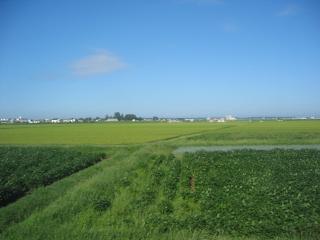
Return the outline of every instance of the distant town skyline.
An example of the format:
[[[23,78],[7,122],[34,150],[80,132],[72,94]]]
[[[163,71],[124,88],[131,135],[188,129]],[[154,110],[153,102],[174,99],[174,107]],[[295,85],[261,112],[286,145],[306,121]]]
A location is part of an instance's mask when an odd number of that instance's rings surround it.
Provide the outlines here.
[[[139,121],[150,120],[150,119],[155,121],[162,120],[178,119],[183,120],[189,121],[198,120],[205,120],[214,122],[215,121],[224,119],[229,121],[238,120],[250,119],[269,120],[274,120],[279,119],[286,120],[316,120],[320,119],[320,115],[302,116],[247,116],[249,117],[230,115],[221,116],[215,115],[209,116],[198,116],[194,117],[180,116],[163,116],[155,115],[151,117],[149,116],[141,116],[129,113],[122,116],[128,115],[132,115],[128,119],[124,118],[123,121],[128,121],[135,120]],[[84,116],[76,117],[77,116],[69,117],[61,117],[55,116],[57,117],[41,118],[43,117],[38,118],[22,117],[23,116],[13,117],[0,117],[0,123],[35,123],[49,122],[54,123],[75,123],[80,121],[78,120],[91,121],[97,121],[110,120],[106,122],[114,122],[115,119],[120,120],[119,118],[114,115],[110,115],[106,114],[105,116],[90,116],[82,117]]]
[[[316,0],[277,0],[266,1],[244,0],[173,0],[153,1],[145,0],[131,1],[127,0],[111,1],[92,0],[22,1],[0,1],[0,118],[15,118],[19,116],[37,119],[43,118],[102,117],[117,111],[136,114],[143,117],[208,117],[232,115],[239,117],[278,117],[320,116],[320,2]]]

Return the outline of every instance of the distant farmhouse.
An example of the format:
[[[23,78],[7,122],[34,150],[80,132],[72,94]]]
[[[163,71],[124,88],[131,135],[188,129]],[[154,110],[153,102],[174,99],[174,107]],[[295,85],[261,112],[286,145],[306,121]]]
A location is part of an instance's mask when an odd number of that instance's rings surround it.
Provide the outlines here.
[[[65,123],[75,123],[76,121],[77,120],[73,118],[71,119],[63,119],[62,122]]]
[[[59,119],[51,119],[50,122],[53,123],[60,123],[62,121]]]
[[[184,121],[188,122],[192,122],[196,121],[192,118],[186,118],[188,119],[184,119]]]
[[[227,121],[234,121],[238,119],[230,115],[229,115],[223,118],[209,118],[211,117],[207,118],[208,123],[209,122],[214,122],[223,123]]]
[[[175,119],[168,119],[168,121],[167,119],[168,123],[177,123],[182,121]]]
[[[106,122],[116,122],[120,121],[116,118],[109,118],[104,121]]]
[[[33,120],[29,119],[28,122],[30,124],[39,124],[40,122],[40,120]]]
[[[236,118],[230,115],[227,115],[225,118],[226,121],[233,121],[238,120]]]

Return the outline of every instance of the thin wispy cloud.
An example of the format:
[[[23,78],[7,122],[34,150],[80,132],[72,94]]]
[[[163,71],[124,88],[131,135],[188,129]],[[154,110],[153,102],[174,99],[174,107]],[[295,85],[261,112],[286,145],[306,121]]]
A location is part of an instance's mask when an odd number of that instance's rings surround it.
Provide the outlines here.
[[[107,74],[124,68],[126,65],[120,58],[112,54],[105,50],[101,50],[97,52],[74,61],[71,65],[71,70],[74,75],[81,76],[89,76]]]
[[[299,10],[299,7],[296,5],[289,5],[287,6],[276,14],[279,16],[287,16],[296,15]]]

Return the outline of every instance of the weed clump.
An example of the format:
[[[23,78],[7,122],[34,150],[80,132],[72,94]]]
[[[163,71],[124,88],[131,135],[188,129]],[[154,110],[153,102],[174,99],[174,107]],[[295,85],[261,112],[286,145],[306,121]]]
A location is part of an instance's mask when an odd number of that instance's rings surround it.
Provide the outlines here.
[[[105,211],[111,207],[111,201],[109,199],[103,198],[99,198],[101,199],[96,199],[96,201],[94,203],[94,209],[99,212],[101,212]]]

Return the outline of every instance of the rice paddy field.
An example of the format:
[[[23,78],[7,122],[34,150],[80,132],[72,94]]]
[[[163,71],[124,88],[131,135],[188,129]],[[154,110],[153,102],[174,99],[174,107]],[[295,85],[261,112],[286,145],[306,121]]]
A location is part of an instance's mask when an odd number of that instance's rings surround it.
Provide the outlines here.
[[[210,123],[206,122],[190,123],[102,123],[64,124],[14,125],[0,125],[0,144],[60,145],[68,144],[73,145],[96,145],[139,144],[175,138],[175,144],[186,145],[228,145],[251,144],[313,144],[320,143],[320,121],[266,121],[262,122],[256,121],[250,122],[246,121],[242,121],[222,123]]]
[[[167,139],[189,134],[218,129],[223,127],[222,125],[202,123],[138,123],[85,123],[81,124],[52,124],[30,125],[0,125],[0,144],[28,144],[39,145],[48,144],[46,145],[54,144],[58,145],[67,144],[101,145],[112,144],[137,144]]]
[[[320,239],[320,150],[316,147],[308,149],[308,146],[320,146],[320,121],[291,121],[239,122],[223,123],[130,123],[35,125],[0,125],[0,151],[1,175],[0,190],[1,198],[13,189],[23,189],[22,194],[3,204],[0,210],[0,239],[216,239],[220,240],[239,239]],[[198,149],[176,153],[176,149]],[[250,145],[255,147],[244,149]]]

